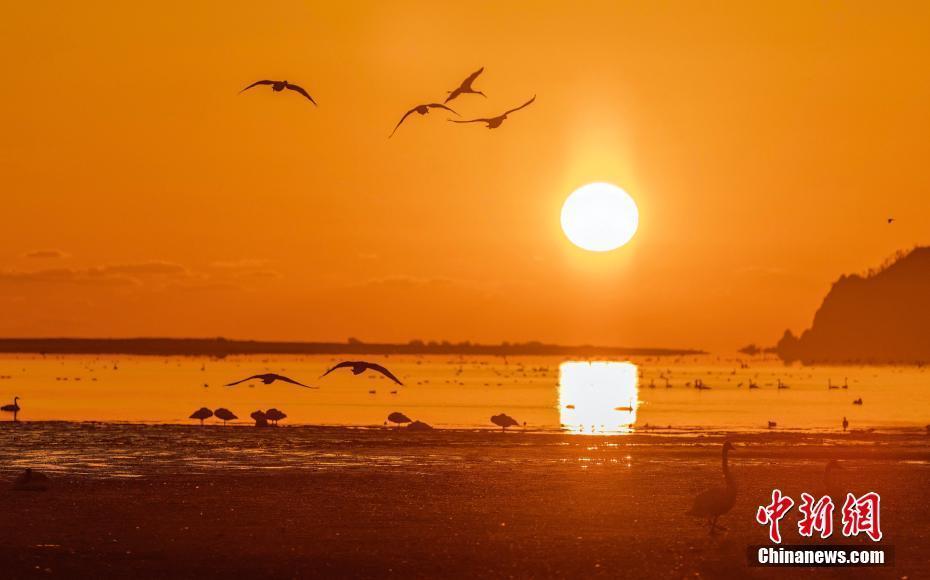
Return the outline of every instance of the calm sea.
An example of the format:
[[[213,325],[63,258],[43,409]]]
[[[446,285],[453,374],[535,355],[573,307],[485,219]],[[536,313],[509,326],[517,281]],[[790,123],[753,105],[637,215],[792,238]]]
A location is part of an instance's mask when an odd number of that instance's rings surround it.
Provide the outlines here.
[[[228,408],[240,418],[232,424],[249,425],[251,411],[274,407],[288,414],[282,425],[381,426],[394,410],[438,428],[493,428],[489,417],[504,412],[532,431],[562,431],[599,434],[661,429],[673,431],[708,430],[749,431],[766,430],[771,420],[778,430],[840,432],[843,418],[848,418],[850,430],[922,430],[930,421],[930,378],[925,369],[913,367],[786,367],[776,360],[742,359],[711,356],[579,361],[550,357],[374,357],[402,379],[404,387],[369,372],[356,377],[344,368],[321,379],[320,375],[339,360],[328,356],[197,358],[188,357],[62,356],[6,356],[0,359],[0,403],[5,404],[20,396],[19,421],[79,421],[195,424],[188,416],[199,407]],[[256,381],[229,388],[222,385],[256,373],[276,372],[321,388],[313,391],[278,382],[267,386]],[[4,412],[0,420],[10,420],[13,415]],[[696,380],[709,388],[695,389]]]

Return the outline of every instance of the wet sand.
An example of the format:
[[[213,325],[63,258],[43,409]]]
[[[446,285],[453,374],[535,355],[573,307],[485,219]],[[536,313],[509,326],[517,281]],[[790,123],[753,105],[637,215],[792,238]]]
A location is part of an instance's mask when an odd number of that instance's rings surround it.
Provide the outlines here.
[[[921,434],[840,436],[749,434],[738,435],[731,465],[740,486],[736,507],[719,522],[729,529],[711,538],[702,523],[686,515],[695,493],[720,482],[719,435],[678,437],[649,436],[605,437],[483,432],[409,433],[383,430],[144,427],[31,426],[32,430],[3,427],[0,474],[8,480],[23,466],[22,453],[38,446],[57,446],[44,470],[54,479],[48,492],[16,492],[1,488],[0,553],[4,578],[247,577],[537,577],[724,578],[823,577],[930,578],[930,439]],[[773,485],[798,498],[800,492],[824,493],[823,466],[828,458],[842,458],[846,486],[859,493],[874,489],[882,494],[883,545],[896,547],[896,567],[860,569],[766,569],[746,567],[746,546],[766,543],[766,531],[752,520],[757,505],[767,502]],[[148,460],[133,459],[138,469],[118,469],[94,453],[125,455],[125,447],[141,447]],[[787,543],[798,543],[796,508],[782,524]],[[832,542],[871,545],[867,539],[846,540],[835,534]],[[224,448],[224,461],[204,461]],[[82,463],[68,457],[67,449],[84,458]]]

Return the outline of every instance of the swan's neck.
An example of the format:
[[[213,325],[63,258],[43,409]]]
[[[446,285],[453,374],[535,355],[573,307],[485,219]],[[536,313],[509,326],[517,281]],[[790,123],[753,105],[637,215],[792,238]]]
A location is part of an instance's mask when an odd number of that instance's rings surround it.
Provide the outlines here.
[[[732,475],[729,469],[728,464],[728,450],[724,449],[722,456],[722,469],[724,476],[726,482],[728,487],[735,487],[735,480]]]

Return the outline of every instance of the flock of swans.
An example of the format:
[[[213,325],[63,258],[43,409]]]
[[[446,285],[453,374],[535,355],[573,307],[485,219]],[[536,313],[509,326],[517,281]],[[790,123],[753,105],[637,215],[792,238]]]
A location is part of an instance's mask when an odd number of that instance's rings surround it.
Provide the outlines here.
[[[468,76],[454,89],[447,92],[447,96],[443,102],[430,102],[417,105],[407,110],[397,123],[388,138],[392,137],[409,116],[415,113],[422,116],[429,114],[433,110],[445,110],[457,116],[460,114],[446,104],[464,94],[474,94],[487,97],[482,91],[474,89],[473,84],[478,77],[484,72],[484,66]],[[272,80],[266,79],[254,82],[242,89],[241,93],[258,86],[270,86],[273,92],[292,91],[308,99],[316,107],[316,102],[310,94],[302,87],[286,80]],[[535,95],[521,105],[510,109],[498,115],[490,117],[483,117],[465,120],[457,119],[446,119],[458,124],[484,123],[488,129],[494,129],[500,127],[510,114],[514,113],[532,104],[537,99]]]

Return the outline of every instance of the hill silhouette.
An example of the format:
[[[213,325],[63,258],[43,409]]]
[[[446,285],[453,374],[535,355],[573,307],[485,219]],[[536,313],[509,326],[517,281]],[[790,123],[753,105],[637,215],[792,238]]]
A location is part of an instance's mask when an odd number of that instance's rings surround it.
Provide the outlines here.
[[[776,352],[785,362],[800,361],[805,364],[826,363],[922,364],[930,359],[930,247],[918,247],[910,251],[899,253],[879,268],[862,275],[843,275],[832,287],[815,315],[812,327],[797,337],[787,330],[777,345]]]

